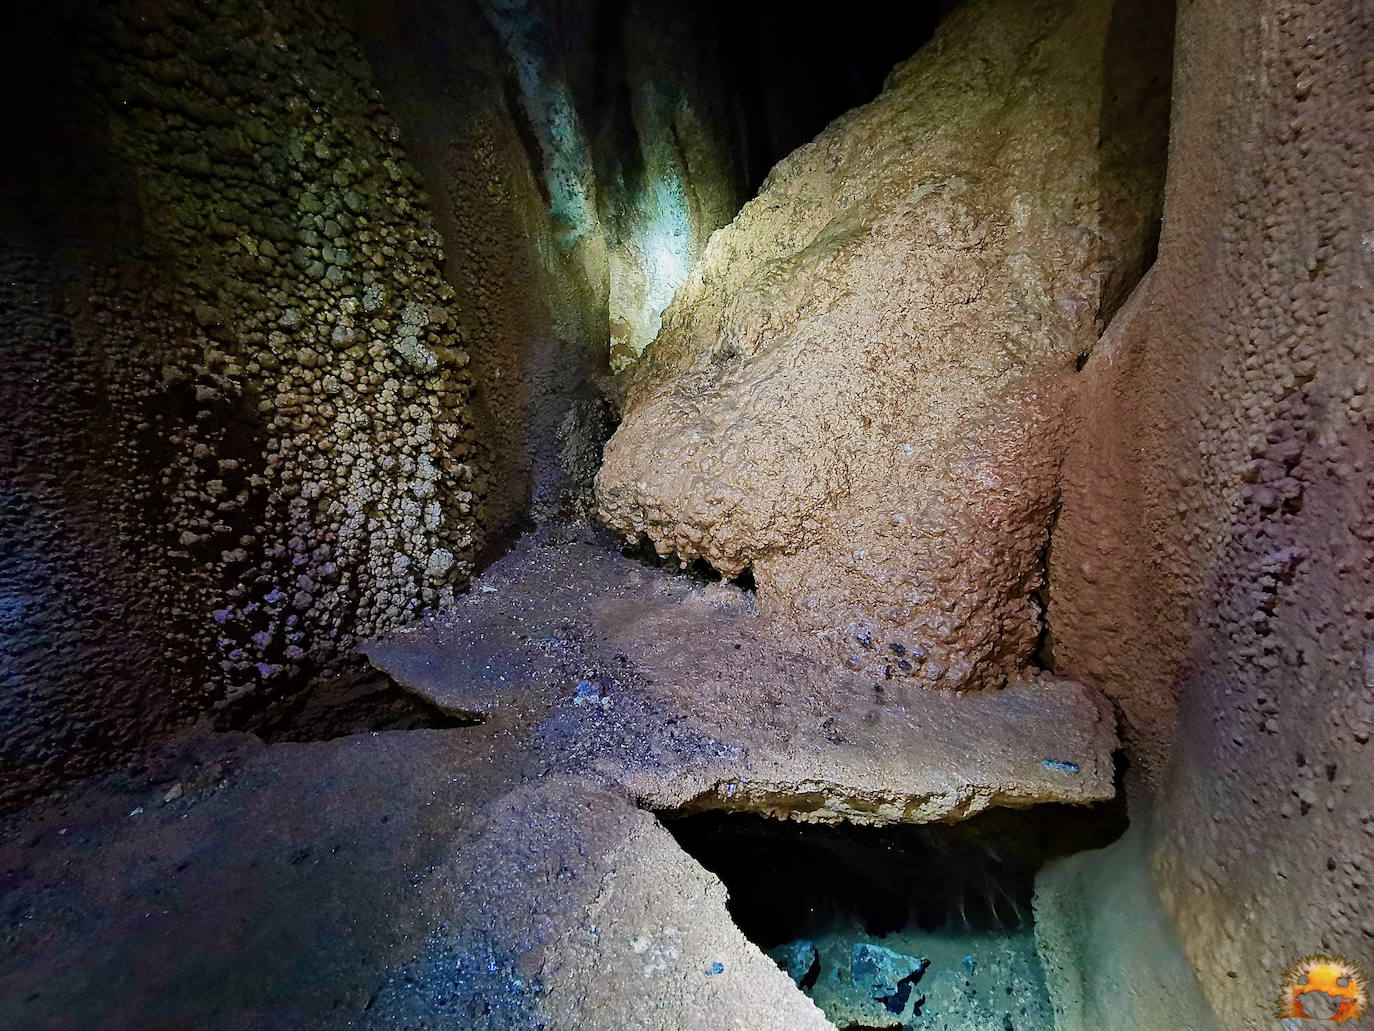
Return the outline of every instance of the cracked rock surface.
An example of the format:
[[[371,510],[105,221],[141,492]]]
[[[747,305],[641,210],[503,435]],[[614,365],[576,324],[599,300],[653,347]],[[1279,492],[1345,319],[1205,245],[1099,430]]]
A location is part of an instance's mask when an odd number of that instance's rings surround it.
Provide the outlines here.
[[[956,821],[995,805],[1021,807],[1041,802],[1093,802],[1113,797],[1114,720],[1098,695],[1074,683],[1046,677],[1022,680],[1003,691],[967,695],[927,692],[899,680],[831,669],[779,643],[748,593],[730,585],[669,576],[617,553],[596,530],[560,527],[529,535],[478,580],[477,589],[431,620],[365,645],[370,660],[448,714],[496,716],[509,711],[548,712],[540,734],[558,742],[559,754],[627,787],[641,804],[657,809],[737,809],[808,821],[876,823]]]
[[[619,792],[577,776],[548,777],[508,742],[533,728],[497,721],[479,729],[371,734],[322,743],[263,746],[247,736],[223,735],[189,741],[134,775],[108,777],[69,798],[38,806],[0,828],[0,898],[11,918],[0,946],[0,1028],[75,1026],[97,1014],[102,1028],[229,1027],[701,1028],[828,1028],[819,1010],[730,922],[721,883],[682,852],[655,820]]]

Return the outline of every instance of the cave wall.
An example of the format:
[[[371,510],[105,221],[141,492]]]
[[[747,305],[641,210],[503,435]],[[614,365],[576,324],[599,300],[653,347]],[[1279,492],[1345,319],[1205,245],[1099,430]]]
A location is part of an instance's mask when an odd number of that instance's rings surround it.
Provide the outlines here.
[[[436,223],[446,242],[446,277],[455,290],[455,318],[483,344],[469,349],[473,412],[482,467],[490,471],[489,490],[475,500],[480,522],[490,530],[491,554],[529,514],[539,521],[576,504],[579,471],[564,461],[563,449],[585,441],[598,457],[607,341],[605,243],[596,233],[560,247],[534,132],[522,105],[520,84],[511,56],[479,2],[354,3],[353,15],[407,151],[429,186]]]
[[[7,803],[136,747],[147,735],[238,696],[285,683],[362,635],[400,624],[465,583],[482,538],[470,504],[485,484],[474,460],[466,329],[456,322],[440,236],[348,22],[329,6],[230,1],[58,5],[28,12],[12,33],[10,139],[24,141],[4,180],[0,382],[0,599],[0,763]]]
[[[729,105],[713,10],[604,2],[433,2],[429,0],[359,0],[352,7],[406,147],[433,189],[437,221],[450,246],[448,276],[458,294],[458,320],[482,336],[484,346],[473,350],[474,403],[494,490],[481,509],[485,525],[510,530],[528,515],[537,523],[561,514],[586,514],[586,494],[614,415],[615,390],[610,366],[631,360],[705,240],[743,201],[739,129]]]
[[[820,90],[800,114],[793,101],[826,41],[813,31],[777,82],[750,81],[747,104],[735,99],[758,50],[792,45],[791,17],[732,33],[732,4],[673,5],[613,0],[323,0],[284,4],[239,0],[61,0],[22,8],[4,39],[8,138],[19,142],[0,182],[0,374],[0,756],[6,805],[133,751],[152,734],[238,701],[288,691],[360,636],[398,625],[450,596],[530,518],[583,517],[619,396],[609,366],[634,359],[687,267],[771,164],[776,122],[820,128],[853,94]],[[892,52],[910,53],[929,32],[939,5],[878,19],[885,43],[835,60],[831,77],[885,75]]]
[[[622,391],[610,374],[631,367],[660,326],[660,314],[717,229],[729,221],[776,160],[850,106],[871,98],[896,59],[909,55],[929,36],[945,4],[932,2],[876,12],[862,24],[826,29],[831,14],[822,3],[756,3],[743,10],[730,0],[668,5],[649,0],[355,0],[351,5],[405,146],[432,189],[436,219],[449,246],[449,278],[458,294],[459,321],[480,330],[484,346],[472,349],[473,405],[494,490],[481,510],[485,526],[511,527],[528,515],[537,523],[560,514],[590,515],[590,482],[615,419]]]
[[[1166,205],[1158,261],[1109,330],[1080,377],[1083,395],[1052,552],[1050,620],[1058,669],[1107,691],[1119,704],[1134,779],[1157,800],[1155,863],[1158,884],[1212,1004],[1228,1028],[1268,1027],[1285,963],[1322,950],[1367,959],[1374,941],[1374,744],[1374,651],[1369,632],[1374,581],[1369,384],[1374,365],[1374,253],[1369,234],[1374,177],[1370,143],[1374,24],[1366,4],[1194,0],[1180,6]]]

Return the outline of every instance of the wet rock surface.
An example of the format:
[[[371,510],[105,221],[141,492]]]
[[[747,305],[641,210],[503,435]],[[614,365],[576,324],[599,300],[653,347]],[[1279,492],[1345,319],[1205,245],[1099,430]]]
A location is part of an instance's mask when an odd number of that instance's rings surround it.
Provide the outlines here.
[[[804,989],[812,987],[819,972],[819,962],[815,943],[807,938],[780,946],[767,952],[798,986]]]
[[[908,955],[871,942],[861,942],[854,945],[851,952],[850,979],[856,987],[866,992],[871,999],[881,1002],[889,1012],[899,1013],[903,1010],[914,986],[929,965],[928,958]]]
[[[994,933],[899,933],[883,939],[886,945],[854,941],[863,931],[857,927],[820,938],[821,974],[811,995],[836,1027],[888,1028],[905,1031],[1049,1031],[1055,1024],[1031,929],[1009,927]],[[871,981],[851,973],[855,951],[877,947],[886,951],[924,950],[930,968],[900,983],[893,992],[874,999]],[[968,949],[976,949],[980,968],[968,971],[963,961]]]

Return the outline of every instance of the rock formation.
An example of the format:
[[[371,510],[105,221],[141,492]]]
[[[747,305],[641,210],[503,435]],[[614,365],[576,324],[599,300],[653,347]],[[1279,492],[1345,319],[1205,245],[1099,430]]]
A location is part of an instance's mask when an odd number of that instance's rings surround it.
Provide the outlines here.
[[[464,583],[480,540],[471,505],[484,480],[473,459],[466,335],[455,322],[440,240],[353,35],[332,8],[228,1],[222,4],[107,5],[63,14],[53,52],[78,89],[75,109],[54,111],[56,75],[24,84],[31,138],[8,199],[0,449],[7,540],[0,571],[14,616],[3,623],[5,793],[29,791],[176,718],[290,677],[363,634],[404,622]]]
[[[1016,992],[1036,1001],[1015,1022],[1104,1029],[1267,1027],[1286,964],[1313,951],[1367,960],[1374,937],[1374,642],[1372,178],[1374,22],[1360,4],[1189,0],[1179,13],[1167,190],[1162,189],[1173,5],[1136,0],[931,0],[908,24],[949,9],[936,39],[892,72],[884,92],[784,160],[731,225],[706,238],[746,192],[778,96],[789,99],[788,133],[815,113],[790,90],[810,59],[789,41],[836,32],[814,80],[848,76],[847,44],[886,54],[880,15],[840,28],[820,0],[660,5],[651,0],[67,0],[17,9],[6,43],[9,159],[0,179],[0,811],[92,772],[100,775],[0,818],[0,991],[23,1026],[457,1024],[493,1027],[825,1027],[802,992],[861,994],[834,1022],[895,1027],[944,991],[950,1027],[1010,1025]],[[1018,920],[1034,878],[1035,929],[1019,924],[1018,963],[986,981],[1000,955],[798,927],[751,942],[725,887],[655,817],[879,826],[961,822],[990,809],[1021,809],[1040,846],[1006,893],[1000,861],[975,879]],[[287,692],[363,635],[371,662],[396,676],[373,690]],[[972,928],[955,851],[900,875],[942,897],[927,926]],[[666,574],[584,520],[591,502],[619,533],[758,586]],[[836,878],[916,925],[927,900],[874,891],[897,878],[864,860]],[[245,734],[174,729],[258,694],[278,703]],[[1106,846],[1078,818],[1126,787]],[[427,704],[352,718],[401,684]],[[589,501],[590,475],[621,400],[624,413]],[[785,881],[750,857],[772,882],[754,896],[789,906]],[[1009,824],[989,823],[988,843],[1019,849]]]
[[[1374,27],[1366,6],[1211,1],[1181,6],[1168,185],[1158,262],[1111,327],[1080,377],[1084,400],[1066,465],[1063,511],[1051,553],[1051,620],[1057,669],[1105,691],[1117,701],[1131,762],[1162,807],[1157,871],[1165,898],[1210,998],[1227,1028],[1266,1026],[1286,963],[1316,950],[1368,957],[1374,934],[1374,743],[1374,649],[1370,636],[1374,541],[1370,502],[1374,419],[1367,391],[1374,376],[1374,251],[1369,233],[1374,182],[1370,106]]]
[[[526,517],[536,522],[590,507],[590,485],[607,434],[608,361],[630,359],[648,342],[643,326],[653,323],[711,234],[739,208],[747,189],[737,158],[740,128],[731,117],[710,11],[675,7],[668,18],[642,5],[580,4],[574,11],[556,3],[399,0],[356,5],[374,66],[407,148],[434,189],[437,226],[452,245],[447,273],[458,300],[459,318],[482,346],[472,348],[473,403],[483,467],[492,471],[492,490],[478,516],[494,539],[502,539]]]
[[[286,693],[352,642],[445,602],[524,520],[589,514],[591,480],[613,417],[606,397],[613,324],[639,325],[631,356],[690,263],[746,195],[744,134],[768,112],[739,113],[717,6],[662,11],[654,4],[402,0],[347,3],[121,2],[29,5],[2,42],[16,48],[0,64],[13,78],[10,136],[18,142],[0,194],[0,533],[0,765],[8,774],[0,805],[126,753],[167,727],[243,697]],[[579,221],[566,219],[572,195],[586,196]]]
[[[1143,75],[1123,81],[1109,103],[1104,96],[1104,57],[1113,14],[1110,5],[1086,2],[992,3],[959,7],[918,55],[895,70],[879,99],[842,117],[776,168],[758,197],[715,237],[665,316],[663,330],[632,375],[623,423],[610,443],[597,484],[600,513],[609,524],[687,562],[702,557],[730,577],[752,568],[764,609],[807,639],[820,639],[851,667],[953,689],[998,686],[1029,662],[1042,628],[1043,555],[1057,498],[1065,410],[1075,370],[1147,256],[1152,189],[1165,146],[1160,136],[1114,137],[1098,114],[1124,95],[1147,103],[1160,84]]]

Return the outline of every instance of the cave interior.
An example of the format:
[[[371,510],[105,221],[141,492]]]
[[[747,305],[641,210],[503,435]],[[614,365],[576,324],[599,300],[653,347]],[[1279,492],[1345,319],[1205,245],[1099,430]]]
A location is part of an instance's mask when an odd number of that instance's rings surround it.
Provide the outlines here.
[[[1374,18],[1364,4],[1311,0],[917,0],[839,10],[815,0],[57,0],[18,6],[1,45],[11,142],[0,200],[0,1028],[990,1029],[1247,1031],[1359,1020],[1374,959],[1374,412],[1367,393],[1374,367]]]

